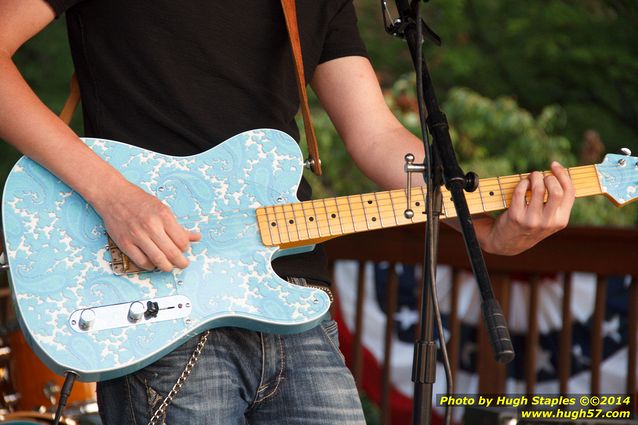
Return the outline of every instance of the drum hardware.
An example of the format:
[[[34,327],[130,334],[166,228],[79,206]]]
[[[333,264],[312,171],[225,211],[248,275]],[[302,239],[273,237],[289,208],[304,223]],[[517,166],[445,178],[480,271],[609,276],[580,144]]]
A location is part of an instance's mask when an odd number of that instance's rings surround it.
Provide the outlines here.
[[[11,349],[9,346],[3,346],[1,347],[0,348],[0,362],[4,362],[8,361],[11,355],[12,350]]]
[[[14,391],[20,395],[14,410],[23,411],[31,411],[39,408],[41,413],[49,412],[54,409],[62,387],[63,378],[55,374],[40,361],[31,349],[20,331],[17,330],[9,333],[8,341],[12,350],[11,358],[9,363],[10,381]],[[65,417],[76,418],[75,414],[93,413],[95,401],[95,384],[91,383],[78,382],[74,387],[68,405],[70,410],[65,413]]]
[[[3,394],[2,397],[3,404],[9,407],[9,410],[14,411],[13,407],[18,403],[21,397],[19,393],[13,393],[9,394]]]
[[[0,414],[0,422],[4,425],[49,425],[53,423],[53,413],[44,413],[25,411],[19,411],[4,414]],[[75,420],[66,417],[60,420],[60,425],[79,425]]]
[[[44,385],[42,390],[44,395],[49,401],[52,406],[56,404],[58,394],[60,393],[61,387],[52,381],[47,381]]]
[[[50,371],[35,355],[27,344],[17,325],[10,300],[11,292],[8,287],[0,287],[0,299],[7,300],[7,306],[2,308],[3,312],[0,318],[0,422],[4,425],[50,425],[54,423],[55,414],[53,410],[61,390],[62,378]],[[79,383],[75,387],[64,415],[60,420],[59,425],[78,425],[78,423],[102,423],[97,419],[98,407],[95,398],[95,383]],[[0,227],[0,272],[9,270],[9,265],[3,248],[2,231]]]
[[[5,253],[3,252],[1,253],[0,254],[0,270],[7,270],[9,269],[9,265],[6,259]]]

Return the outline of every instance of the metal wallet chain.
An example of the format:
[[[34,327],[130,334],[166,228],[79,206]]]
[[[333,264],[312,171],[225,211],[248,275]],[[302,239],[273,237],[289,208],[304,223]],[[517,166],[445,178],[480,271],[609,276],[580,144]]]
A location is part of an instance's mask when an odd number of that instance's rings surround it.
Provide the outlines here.
[[[164,416],[168,407],[174,398],[179,392],[188,378],[199,359],[199,357],[205,346],[211,330],[208,330],[202,334],[197,345],[183,371],[161,404],[156,410],[147,425],[156,425],[158,420]]]

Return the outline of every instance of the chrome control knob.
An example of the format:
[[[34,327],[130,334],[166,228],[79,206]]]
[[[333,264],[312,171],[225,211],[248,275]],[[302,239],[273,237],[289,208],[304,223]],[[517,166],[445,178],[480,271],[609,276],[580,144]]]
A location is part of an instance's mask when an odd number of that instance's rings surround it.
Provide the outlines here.
[[[142,303],[138,301],[131,303],[128,313],[128,320],[132,322],[137,322],[141,320],[143,318],[145,310],[143,303]]]
[[[86,309],[81,312],[78,325],[79,325],[80,329],[85,330],[89,330],[94,324],[96,316],[95,312],[91,309]]]

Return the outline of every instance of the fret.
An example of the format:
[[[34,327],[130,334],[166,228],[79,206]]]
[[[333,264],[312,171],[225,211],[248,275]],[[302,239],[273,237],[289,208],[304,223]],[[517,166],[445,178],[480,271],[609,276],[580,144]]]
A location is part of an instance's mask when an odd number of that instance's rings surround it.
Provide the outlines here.
[[[601,194],[602,190],[599,176],[596,167],[592,165],[587,166],[573,167],[572,172],[579,171],[579,180],[583,179],[588,183],[577,185],[575,183],[576,195],[577,197],[588,196],[596,194]],[[592,181],[594,184],[592,187]]]
[[[366,219],[367,225],[369,230],[377,229],[381,227],[378,215],[374,211],[375,207],[374,206],[375,202],[372,198],[368,197],[371,195],[366,194],[366,199],[364,199],[363,195],[360,195],[363,204],[364,212]],[[378,210],[378,206],[376,209]]]
[[[321,230],[320,222],[318,216],[315,205],[315,202],[311,200],[312,201],[308,201],[310,204],[312,208],[312,214],[309,216],[308,220],[315,223],[319,236],[321,237],[323,236]]]
[[[273,207],[265,207],[264,210],[266,214],[267,220],[267,227],[269,231],[270,238],[273,243],[278,244],[281,242],[281,241],[280,237],[274,237],[279,235],[273,235],[273,229],[276,225],[276,221],[274,221],[269,212],[268,209]]]
[[[360,200],[364,217],[364,218],[366,225],[366,229],[369,230],[370,230],[370,226],[367,212],[365,202],[362,195],[359,195]]]
[[[269,222],[265,208],[258,208],[256,211],[256,215],[259,226],[261,236],[265,245],[276,244],[273,240],[272,235],[270,231]]]
[[[356,226],[358,219],[357,215],[355,215],[355,210],[353,210],[352,205],[352,201],[351,196],[347,196],[346,198],[348,203],[348,206],[350,210],[351,215],[353,219],[353,227],[355,231],[359,231]]]
[[[347,197],[339,197],[335,199],[341,222],[344,229],[344,234],[350,233],[354,233],[355,231],[354,219]],[[348,208],[343,208],[345,206]]]
[[[523,180],[528,178],[530,174],[528,173],[526,174],[520,174],[505,176],[500,178],[500,181],[503,186],[503,191],[505,199],[510,203],[508,205],[507,201],[505,205],[506,208],[510,206],[514,190],[519,183]],[[528,190],[524,197],[528,203],[531,195],[531,194]]]
[[[256,214],[260,234],[265,245],[278,245],[301,241],[309,241],[346,234],[422,222],[427,219],[425,214],[427,194],[427,189],[424,185],[412,188],[410,208],[416,213],[410,220],[403,215],[407,202],[406,190],[394,190],[355,195],[258,208]],[[523,178],[527,178],[530,174],[519,174],[481,180],[478,190],[465,195],[471,213],[494,211],[504,209],[511,203],[512,193]],[[601,194],[600,181],[597,169],[593,165],[568,170],[579,196]],[[447,189],[441,188],[442,203],[441,212],[447,219],[457,216],[454,203]]]
[[[507,208],[507,204],[504,196],[503,191],[501,184],[500,177],[497,176],[496,178],[499,188],[502,199],[503,204],[503,208]]]
[[[453,213],[449,210],[449,207],[446,207],[446,200],[447,196],[445,196],[449,193],[446,189],[442,189],[442,210],[446,218],[449,218],[454,217],[455,214],[451,214]]]
[[[392,196],[392,191],[387,191],[389,192],[386,192],[390,201],[392,208],[393,215],[394,217],[395,225],[399,225],[399,220],[398,222],[397,216],[399,213],[394,203]]]
[[[478,188],[477,188],[481,204],[482,209],[483,213],[487,211],[483,197],[480,182],[479,183]]]
[[[288,224],[285,216],[283,213],[281,206],[273,206],[274,213],[275,215],[275,219],[277,223],[277,227],[280,237],[281,242],[286,243],[291,241],[290,233],[288,228]],[[285,233],[283,235],[281,228],[285,229]]]
[[[425,216],[426,205],[425,204],[425,197],[419,198],[422,192],[421,187],[414,187],[411,191],[411,199],[413,203],[410,207],[414,213],[414,218],[417,222],[421,222]]]
[[[286,242],[281,231],[281,224],[277,216],[276,211],[274,206],[265,206],[266,213],[269,219],[268,226],[271,233],[271,237],[273,241],[277,244]]]
[[[452,217],[457,217],[458,215],[457,211],[456,210],[456,206],[452,197],[451,192],[447,191],[447,196],[444,200],[447,198],[447,199],[449,202],[448,208]]]
[[[333,235],[332,228],[330,224],[330,217],[326,207],[323,199],[314,201],[318,209],[319,218],[321,226],[327,227],[328,235]]]
[[[311,239],[302,205],[302,204],[298,202],[291,204],[292,208],[293,216],[295,220],[298,233],[300,238],[299,240],[304,240]],[[301,213],[301,215],[298,215],[299,210]],[[303,229],[300,227],[303,223]]]
[[[306,201],[302,203],[305,221],[308,231],[312,239],[320,238],[321,234],[317,222],[315,218],[314,208],[311,201]],[[309,211],[307,207],[313,207],[312,211]]]
[[[374,194],[373,192],[374,200],[374,201],[377,207],[379,221],[380,227],[384,227],[383,222],[382,214],[381,211],[377,195],[376,191]]]
[[[394,206],[398,205],[395,216],[397,219],[398,225],[403,225],[413,223],[413,220],[405,217],[404,213],[407,203],[407,198],[404,190],[394,190],[389,192]]]
[[[489,192],[487,192],[489,196],[488,201],[487,199],[486,204],[488,211],[493,211],[498,210],[502,208],[501,202],[498,200],[496,195],[497,187],[496,178],[490,178],[485,180],[485,184],[482,186],[486,189],[489,189]]]
[[[382,227],[391,227],[397,225],[396,216],[396,212],[390,196],[388,191],[384,191],[376,194],[376,199],[379,204],[380,208],[380,212]]]
[[[427,219],[427,195],[426,186],[422,186],[420,187],[424,202],[423,208],[425,217],[426,221]],[[441,198],[442,210],[443,215],[447,218],[448,218],[448,214],[446,211],[445,198],[446,192],[445,188],[441,188],[441,192],[442,196]]]
[[[470,212],[470,214],[476,214],[480,212],[484,212],[484,208],[481,208],[482,201],[480,192],[476,190],[473,192],[465,192],[465,199]]]
[[[323,199],[324,206],[330,215],[329,218],[331,225],[334,220],[338,220],[339,229],[332,234],[344,234],[344,230],[343,226],[340,212],[335,198],[329,198],[327,199]]]
[[[526,203],[529,203],[531,196],[531,192],[527,190],[524,196]],[[519,182],[522,181],[523,177],[523,175],[519,173],[518,175],[519,177]],[[511,202],[511,198],[513,195],[513,190],[511,196],[509,197],[510,199],[510,204]],[[528,178],[529,174],[526,174],[525,177]],[[531,185],[531,182],[530,183]]]
[[[425,218],[426,221],[427,219],[427,203],[426,186],[420,186],[418,189],[420,190],[422,198],[423,198],[423,215]],[[443,209],[445,209],[444,204],[443,205]]]
[[[298,224],[294,214],[293,206],[295,204],[283,204],[282,209],[287,223],[288,233],[290,237],[290,227],[294,227],[297,235],[294,239],[294,232],[290,239],[293,240],[297,240],[297,241],[302,239],[299,230]]]
[[[369,230],[365,213],[364,207],[361,199],[361,195],[353,195],[348,197],[349,204],[353,214],[355,226],[355,231]],[[361,228],[361,221],[362,217],[365,223],[365,227]],[[359,207],[356,206],[359,205]]]

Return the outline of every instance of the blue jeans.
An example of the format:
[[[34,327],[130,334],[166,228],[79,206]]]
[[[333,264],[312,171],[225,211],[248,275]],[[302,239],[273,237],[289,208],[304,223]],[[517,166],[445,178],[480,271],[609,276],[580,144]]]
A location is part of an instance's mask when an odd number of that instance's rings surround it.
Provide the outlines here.
[[[352,376],[346,367],[338,347],[337,328],[335,321],[329,320],[303,334],[285,335],[266,334],[237,328],[222,328],[213,330],[199,360],[185,384],[168,408],[164,423],[168,425],[223,425],[256,424],[289,425],[296,424],[338,425],[365,424],[359,397]],[[104,425],[145,425],[178,378],[200,339],[196,337],[158,361],[133,374],[98,384],[98,401]]]

